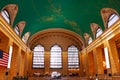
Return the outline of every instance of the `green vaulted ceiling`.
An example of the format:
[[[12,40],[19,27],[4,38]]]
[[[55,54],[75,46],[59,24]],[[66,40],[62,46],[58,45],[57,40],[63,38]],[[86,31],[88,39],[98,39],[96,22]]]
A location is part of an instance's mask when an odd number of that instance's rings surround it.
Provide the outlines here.
[[[79,34],[83,37],[83,33],[88,32],[91,36],[92,34],[90,27],[91,22],[92,23],[97,23],[104,31],[104,27],[102,19],[100,12],[101,9],[104,8],[111,8],[115,9],[120,15],[120,0],[0,0],[0,9],[1,9],[8,4],[17,4],[18,6],[18,12],[15,19],[13,28],[15,25],[16,24],[21,21],[26,21],[26,25],[25,27],[22,35],[27,32],[30,32],[31,34],[32,35],[37,32],[43,30],[51,28],[61,28],[70,30]]]

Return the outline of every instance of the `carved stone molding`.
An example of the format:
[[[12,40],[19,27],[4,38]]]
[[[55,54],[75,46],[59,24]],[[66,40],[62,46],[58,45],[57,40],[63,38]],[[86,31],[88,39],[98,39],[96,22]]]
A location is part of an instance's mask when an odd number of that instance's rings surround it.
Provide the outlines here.
[[[39,32],[34,35],[29,39],[28,44],[31,50],[33,50],[33,49],[36,45],[40,44],[44,46],[46,50],[50,50],[51,46],[54,46],[52,45],[57,44],[61,46],[62,48],[62,50],[67,50],[68,46],[75,45],[77,47],[78,47],[79,50],[82,50],[85,46],[83,39],[82,40],[81,36],[77,35],[77,34],[67,30],[62,29],[58,29],[54,28],[56,29],[50,29]]]
[[[18,26],[20,31],[20,36],[21,36],[24,28],[26,24],[26,22],[24,21],[21,21],[15,25]]]
[[[9,4],[7,5],[1,9],[4,10],[4,9],[7,10],[10,16],[10,25],[12,26],[15,18],[18,11],[18,5],[14,4]]]
[[[114,13],[118,15],[119,15],[116,10],[115,10],[111,8],[104,8],[102,9],[101,10],[101,14],[105,28],[107,28],[107,25],[109,17]]]
[[[87,33],[84,33],[84,37],[86,42],[86,45],[88,45],[88,41],[91,36]]]
[[[98,28],[102,28],[98,25],[99,24],[93,23],[90,24],[92,32],[94,36],[94,39]]]

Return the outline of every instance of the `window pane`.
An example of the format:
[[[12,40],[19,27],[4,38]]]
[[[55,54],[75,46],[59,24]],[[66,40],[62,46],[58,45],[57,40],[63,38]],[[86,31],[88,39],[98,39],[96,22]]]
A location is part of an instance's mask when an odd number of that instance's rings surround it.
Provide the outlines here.
[[[20,31],[18,26],[16,26],[14,30],[18,36],[19,34],[20,36]]]
[[[4,9],[1,13],[4,18],[7,22],[8,23],[10,23],[10,17],[7,11],[5,10]]]
[[[78,49],[74,46],[70,46],[68,49],[68,68],[79,68],[79,62]]]
[[[23,42],[26,43],[27,43],[27,41],[30,35],[30,32],[27,32],[27,34],[26,32],[22,38]]]
[[[113,14],[109,17],[108,24],[108,28],[113,24],[119,19],[119,16],[117,14]]]
[[[99,37],[102,33],[102,29],[100,28],[98,28],[96,32],[96,38]]]
[[[88,43],[89,45],[92,41],[92,38],[90,37],[89,36]]]
[[[44,68],[44,47],[40,46],[42,45],[38,45],[34,48],[33,61],[33,68]]]
[[[50,62],[50,68],[62,68],[62,58],[61,60],[62,55],[62,53],[61,55],[62,51],[61,49],[58,45],[54,45],[51,49]]]

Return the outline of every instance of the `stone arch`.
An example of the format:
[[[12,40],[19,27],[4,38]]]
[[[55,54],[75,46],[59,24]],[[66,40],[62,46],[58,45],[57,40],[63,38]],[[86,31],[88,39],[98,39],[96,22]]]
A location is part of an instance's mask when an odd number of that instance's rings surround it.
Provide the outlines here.
[[[108,22],[109,17],[114,13],[118,15],[119,15],[117,11],[111,8],[104,8],[102,9],[101,10],[101,14],[102,18],[105,28],[107,28]]]
[[[12,26],[15,18],[18,11],[18,5],[14,4],[10,4],[6,5],[5,7],[3,7],[1,11],[6,10],[8,13],[10,17],[10,23],[8,23]]]

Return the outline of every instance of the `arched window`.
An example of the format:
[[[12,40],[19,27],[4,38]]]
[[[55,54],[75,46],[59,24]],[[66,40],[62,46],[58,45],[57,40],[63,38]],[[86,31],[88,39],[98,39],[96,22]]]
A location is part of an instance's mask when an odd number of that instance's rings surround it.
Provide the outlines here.
[[[119,16],[116,14],[114,13],[109,17],[108,22],[108,28],[113,24],[119,19]]]
[[[20,35],[20,30],[18,26],[15,26],[14,30],[17,35]]]
[[[33,68],[44,68],[44,47],[40,45],[36,45],[38,46],[34,47],[33,60]]]
[[[50,68],[62,68],[62,50],[60,46],[59,45],[55,45],[51,48],[50,61]]]
[[[22,37],[22,41],[26,43],[25,35]]]
[[[92,41],[92,38],[90,37],[89,36],[88,43],[89,45]]]
[[[1,14],[7,22],[8,23],[10,24],[10,16],[7,10],[3,10],[2,9]]]
[[[96,38],[102,34],[102,29],[99,27],[96,31],[96,35],[95,36]]]
[[[26,32],[22,38],[22,41],[26,43],[27,43],[27,41],[30,35],[30,32]]]
[[[70,46],[68,49],[68,68],[79,68],[79,58],[78,51],[77,47],[73,46]]]

